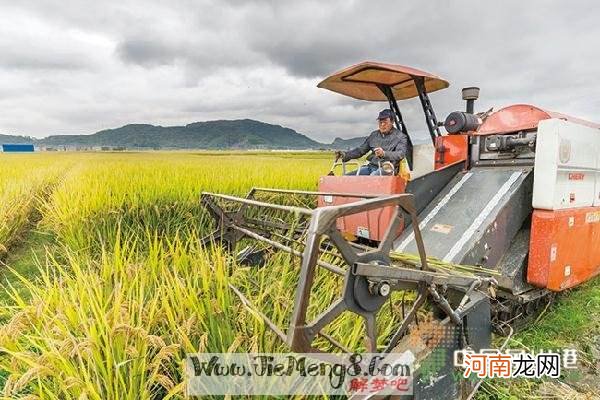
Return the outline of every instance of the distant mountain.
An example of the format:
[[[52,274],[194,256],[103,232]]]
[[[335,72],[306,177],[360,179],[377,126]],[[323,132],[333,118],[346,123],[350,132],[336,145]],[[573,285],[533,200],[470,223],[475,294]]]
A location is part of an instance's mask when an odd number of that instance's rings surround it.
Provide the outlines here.
[[[0,144],[27,144],[36,143],[37,139],[25,136],[10,135],[6,135],[0,134]]]
[[[129,124],[119,128],[103,130],[89,135],[53,135],[40,139],[25,136],[7,135],[0,135],[0,144],[15,143],[13,144],[31,143],[37,146],[54,147],[61,147],[65,146],[85,148],[96,147],[115,148],[182,149],[337,149],[344,150],[358,146],[364,141],[365,137],[346,139],[336,138],[332,144],[326,144],[318,142],[290,128],[249,119],[241,120],[219,120],[193,123],[183,126],[171,126],[165,127],[146,124]]]
[[[174,126],[166,127],[143,124],[130,124],[119,128],[103,130],[90,135],[55,135],[39,140],[37,144],[48,146],[113,146],[133,148],[216,149],[243,149],[254,148],[277,149],[306,149],[323,147],[323,145],[291,129],[248,119],[242,120],[223,120],[191,123],[185,126]]]

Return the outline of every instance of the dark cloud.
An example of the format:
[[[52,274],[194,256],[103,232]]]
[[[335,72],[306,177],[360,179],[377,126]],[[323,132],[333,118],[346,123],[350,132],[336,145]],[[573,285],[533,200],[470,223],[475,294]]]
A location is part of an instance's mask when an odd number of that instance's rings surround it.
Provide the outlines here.
[[[116,50],[118,55],[123,61],[144,66],[151,66],[171,64],[178,58],[179,53],[177,44],[169,44],[161,42],[160,39],[138,38],[125,39],[118,45]]]
[[[289,126],[321,140],[361,135],[374,128],[373,115],[386,104],[357,101],[314,87],[330,72],[367,59],[415,66],[449,79],[451,88],[430,95],[440,120],[450,111],[464,108],[459,88],[474,85],[481,86],[480,110],[520,102],[534,103],[543,107],[595,120],[600,106],[600,85],[597,78],[600,3],[592,1],[530,1],[479,2],[474,0],[438,1],[294,1],[184,0],[165,2],[134,0],[122,2],[77,2],[24,0],[0,5],[4,23],[0,26],[0,130],[41,136],[53,133],[83,133],[131,122],[143,122],[167,125],[217,118],[254,118]],[[401,104],[408,127],[421,136],[427,136],[419,101],[412,100]]]

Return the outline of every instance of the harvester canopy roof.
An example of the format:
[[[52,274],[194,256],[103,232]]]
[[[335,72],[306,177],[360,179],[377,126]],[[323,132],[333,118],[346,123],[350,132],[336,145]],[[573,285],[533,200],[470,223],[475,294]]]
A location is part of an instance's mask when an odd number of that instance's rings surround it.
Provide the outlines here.
[[[439,77],[417,69],[400,65],[365,61],[337,72],[321,82],[316,86],[361,100],[376,101],[384,101],[388,100],[377,85],[391,86],[394,97],[398,100],[408,99],[419,96],[413,79],[415,77],[423,77],[426,91],[428,93],[449,87],[449,82]]]

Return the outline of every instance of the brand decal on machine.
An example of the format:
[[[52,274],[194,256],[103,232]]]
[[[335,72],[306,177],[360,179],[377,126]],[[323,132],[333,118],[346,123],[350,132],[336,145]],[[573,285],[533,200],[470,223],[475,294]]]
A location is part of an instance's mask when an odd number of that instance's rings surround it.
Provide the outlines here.
[[[600,222],[600,211],[596,211],[594,212],[590,212],[586,213],[586,215],[585,222],[589,224],[590,223],[596,223]]]
[[[584,180],[585,174],[583,173],[579,172],[577,173],[569,173],[568,178],[570,180]]]

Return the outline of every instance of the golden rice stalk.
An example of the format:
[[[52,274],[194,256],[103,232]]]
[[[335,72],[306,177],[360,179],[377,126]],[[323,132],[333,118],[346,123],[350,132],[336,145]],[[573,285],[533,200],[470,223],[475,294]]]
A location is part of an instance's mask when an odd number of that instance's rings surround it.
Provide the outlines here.
[[[124,333],[131,336],[137,337],[143,339],[147,339],[148,335],[147,330],[142,327],[134,327],[130,325],[126,324],[119,324],[113,328],[112,332],[113,334]]]
[[[22,376],[18,378],[12,389],[13,393],[21,390],[27,386],[32,380],[41,378],[47,375],[52,374],[52,370],[47,367],[42,365],[38,365],[27,370]]]
[[[65,387],[68,391],[69,390],[76,388],[80,388],[84,386],[84,382],[78,377],[73,376],[69,376],[64,379]]]
[[[162,374],[156,374],[152,376],[152,382],[158,383],[159,384],[164,388],[167,390],[172,390],[175,386],[174,382],[167,376]]]
[[[149,365],[148,370],[152,371],[156,370],[160,367],[163,362],[172,359],[177,353],[177,352],[181,346],[178,344],[172,344],[164,347],[159,350],[159,351],[154,357]]]
[[[4,396],[8,398],[12,398],[14,392],[15,393],[16,392],[15,387],[18,377],[14,374],[10,374],[12,375],[9,375],[4,384],[4,388],[3,392]]]
[[[38,396],[33,394],[28,394],[24,396],[19,398],[19,400],[38,400],[42,399]]]
[[[155,335],[147,335],[146,337],[149,343],[153,348],[158,349],[164,348],[166,345],[165,341],[159,336]]]

